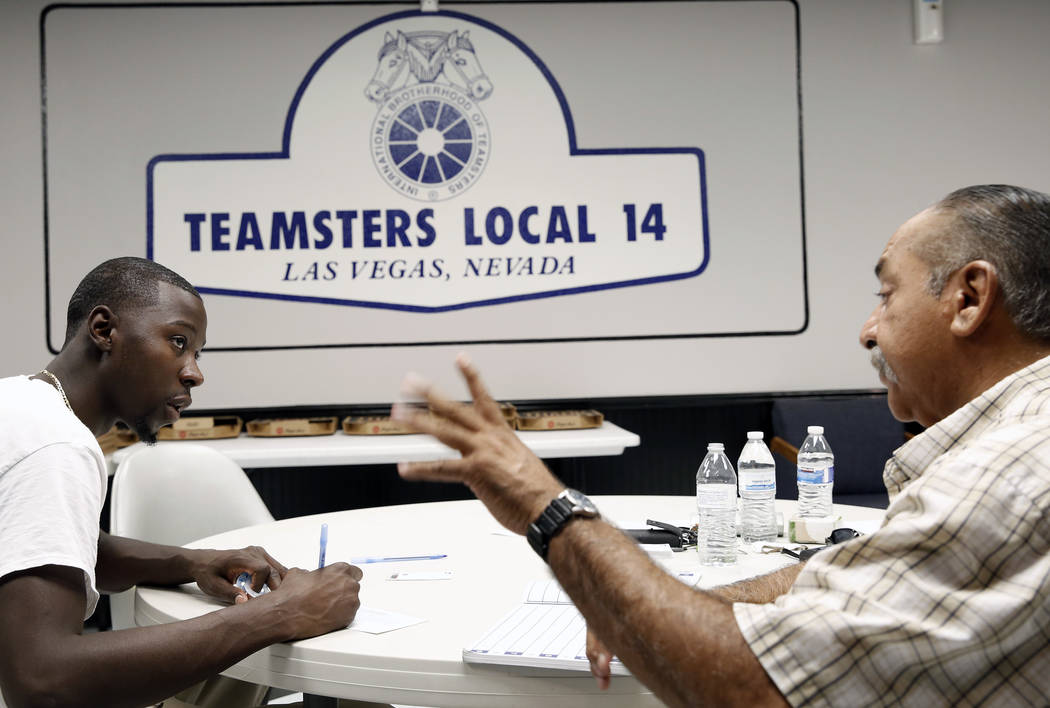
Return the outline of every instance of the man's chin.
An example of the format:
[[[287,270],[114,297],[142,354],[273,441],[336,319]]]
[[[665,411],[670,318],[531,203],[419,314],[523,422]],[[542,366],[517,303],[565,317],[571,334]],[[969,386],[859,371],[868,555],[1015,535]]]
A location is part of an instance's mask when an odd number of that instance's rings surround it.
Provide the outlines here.
[[[148,445],[155,445],[157,441],[156,429],[144,418],[135,421],[131,427],[142,441]]]
[[[916,419],[910,407],[901,400],[901,396],[899,391],[894,383],[887,383],[884,379],[883,382],[887,387],[887,403],[890,411],[894,418],[903,423],[915,421]]]

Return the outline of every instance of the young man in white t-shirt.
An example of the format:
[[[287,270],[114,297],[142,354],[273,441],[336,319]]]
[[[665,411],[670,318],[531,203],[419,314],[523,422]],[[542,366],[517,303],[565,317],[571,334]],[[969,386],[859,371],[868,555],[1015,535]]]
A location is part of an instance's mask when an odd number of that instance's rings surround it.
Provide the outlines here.
[[[106,467],[96,438],[121,420],[150,442],[160,427],[175,421],[191,401],[191,389],[204,383],[197,359],[205,342],[207,321],[203,302],[194,288],[177,274],[153,262],[138,258],[117,258],[101,264],[84,278],[68,304],[66,340],[60,353],[38,374],[0,379],[0,689],[8,705],[141,706],[158,701],[216,673],[271,643],[312,636],[349,625],[358,609],[360,569],[339,562],[312,572],[286,568],[259,548],[234,551],[191,550],[120,538],[99,531],[99,518],[106,491]],[[139,583],[173,585],[196,581],[206,593],[232,602],[231,606],[192,620],[146,628],[83,634],[83,621],[92,614],[100,591],[120,591]],[[272,591],[251,600],[231,583],[242,572],[251,572],[256,591],[268,584]]]

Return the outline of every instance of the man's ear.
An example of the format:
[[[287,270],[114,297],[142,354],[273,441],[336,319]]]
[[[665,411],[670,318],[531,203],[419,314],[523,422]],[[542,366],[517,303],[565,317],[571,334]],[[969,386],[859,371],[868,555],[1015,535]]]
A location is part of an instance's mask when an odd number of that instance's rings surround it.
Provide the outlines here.
[[[1001,305],[998,277],[994,265],[981,259],[968,263],[953,274],[946,286],[952,318],[949,328],[953,334],[960,337],[966,337],[974,334],[992,313],[994,308]]]
[[[99,350],[105,352],[111,351],[113,346],[112,337],[117,328],[119,317],[107,306],[98,304],[89,314],[87,320],[89,337]]]

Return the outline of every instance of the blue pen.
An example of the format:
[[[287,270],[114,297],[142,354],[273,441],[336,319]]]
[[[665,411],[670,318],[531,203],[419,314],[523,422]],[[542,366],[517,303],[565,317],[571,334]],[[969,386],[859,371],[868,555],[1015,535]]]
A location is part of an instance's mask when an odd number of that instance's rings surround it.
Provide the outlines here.
[[[328,527],[326,523],[322,523],[320,535],[320,545],[318,565],[318,569],[325,568],[325,558],[328,533]]]
[[[371,563],[390,562],[425,560],[435,560],[447,557],[447,554],[437,554],[435,555],[405,556],[401,557],[370,557],[352,558],[349,563],[357,565]]]

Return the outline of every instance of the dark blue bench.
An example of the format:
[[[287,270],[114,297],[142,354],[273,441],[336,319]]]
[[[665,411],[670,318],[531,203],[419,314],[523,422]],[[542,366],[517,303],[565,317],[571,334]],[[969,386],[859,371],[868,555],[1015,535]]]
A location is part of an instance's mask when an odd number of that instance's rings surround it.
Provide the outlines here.
[[[782,397],[772,403],[773,439],[770,446],[775,454],[778,498],[797,499],[795,460],[791,459],[793,446],[795,453],[805,438],[808,425],[822,425],[825,429],[825,435],[835,455],[835,480],[832,499],[836,503],[883,508],[889,504],[882,477],[884,464],[894,450],[906,441],[905,426],[890,415],[885,395],[844,397],[820,397],[816,396]],[[787,443],[786,448],[778,439]]]

